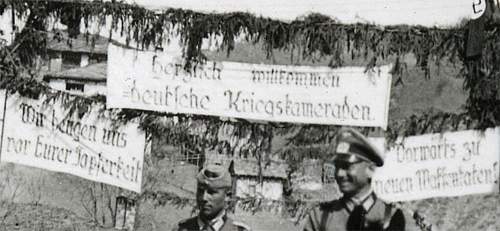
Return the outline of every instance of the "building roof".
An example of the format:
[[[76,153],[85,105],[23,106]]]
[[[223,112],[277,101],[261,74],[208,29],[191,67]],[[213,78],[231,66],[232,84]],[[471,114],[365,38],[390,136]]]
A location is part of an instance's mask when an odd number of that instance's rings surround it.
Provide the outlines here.
[[[58,32],[49,34],[47,50],[60,51],[97,54],[107,55],[107,48],[109,43],[109,39],[99,35],[85,34],[80,33],[76,38],[69,38],[68,33],[64,31],[60,31]]]
[[[231,164],[230,168],[231,174],[238,176],[251,176],[258,177],[259,175],[258,161],[239,159],[234,159]],[[270,164],[262,166],[262,174],[263,178],[274,178],[287,179],[287,165],[284,163],[275,162],[271,162]]]
[[[62,71],[53,73],[49,73],[44,76],[44,80],[57,79],[77,80],[86,81],[101,82],[105,82],[107,77],[107,62],[98,63],[89,65],[84,67],[75,68]]]

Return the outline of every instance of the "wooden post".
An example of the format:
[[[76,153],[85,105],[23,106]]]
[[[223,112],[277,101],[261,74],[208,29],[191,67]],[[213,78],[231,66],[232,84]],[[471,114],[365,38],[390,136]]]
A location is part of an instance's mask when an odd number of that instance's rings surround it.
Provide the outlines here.
[[[1,156],[3,148],[3,140],[4,134],[5,120],[6,110],[7,98],[8,94],[6,90],[5,89],[4,96],[4,103],[2,116],[1,120],[2,124],[1,130],[0,141],[0,158],[1,160]]]
[[[12,30],[11,41],[10,41],[12,45],[14,42],[15,35],[17,28],[16,30],[15,20],[16,16],[15,18],[15,12],[14,3],[12,3],[11,6],[11,22]]]
[[[116,203],[115,208],[116,214],[115,223],[114,225],[116,229],[123,230],[133,230],[135,225],[135,219],[137,215],[137,212],[136,201],[135,201],[124,196],[118,196],[116,199]]]

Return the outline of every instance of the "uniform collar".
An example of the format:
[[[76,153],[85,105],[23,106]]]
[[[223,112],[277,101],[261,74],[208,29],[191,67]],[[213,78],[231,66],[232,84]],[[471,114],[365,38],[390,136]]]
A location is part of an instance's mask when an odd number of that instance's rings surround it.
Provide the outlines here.
[[[203,230],[203,229],[207,223],[209,225],[215,230],[213,231],[218,231],[221,229],[225,222],[225,220],[224,218],[226,214],[225,210],[223,210],[213,219],[209,221],[208,222],[203,220],[199,215],[197,219],[199,230]]]
[[[349,212],[352,212],[355,206],[362,205],[365,210],[365,211],[369,211],[374,204],[375,204],[376,198],[372,190],[370,190],[364,194],[356,196],[356,197],[349,198],[345,198],[344,200],[346,207]]]

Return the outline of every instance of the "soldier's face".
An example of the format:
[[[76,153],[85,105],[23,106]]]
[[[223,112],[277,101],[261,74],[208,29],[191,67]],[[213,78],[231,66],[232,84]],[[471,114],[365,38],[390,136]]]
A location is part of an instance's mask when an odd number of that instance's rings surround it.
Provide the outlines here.
[[[370,186],[370,176],[367,171],[370,165],[368,162],[362,161],[358,161],[354,163],[350,163],[343,161],[338,161],[334,163],[335,167],[335,178],[339,187],[340,191],[346,195],[351,196],[355,195],[365,188]]]
[[[200,215],[204,218],[209,220],[215,218],[224,208],[228,190],[225,188],[213,188],[208,185],[204,184],[198,184],[196,196],[197,200],[197,204],[200,211]]]

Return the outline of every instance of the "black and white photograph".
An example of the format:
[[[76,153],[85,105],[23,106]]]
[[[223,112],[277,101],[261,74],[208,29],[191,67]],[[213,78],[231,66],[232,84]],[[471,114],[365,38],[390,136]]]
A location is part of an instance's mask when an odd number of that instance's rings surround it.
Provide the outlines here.
[[[0,231],[477,231],[500,231],[500,0],[35,0],[0,0]]]

